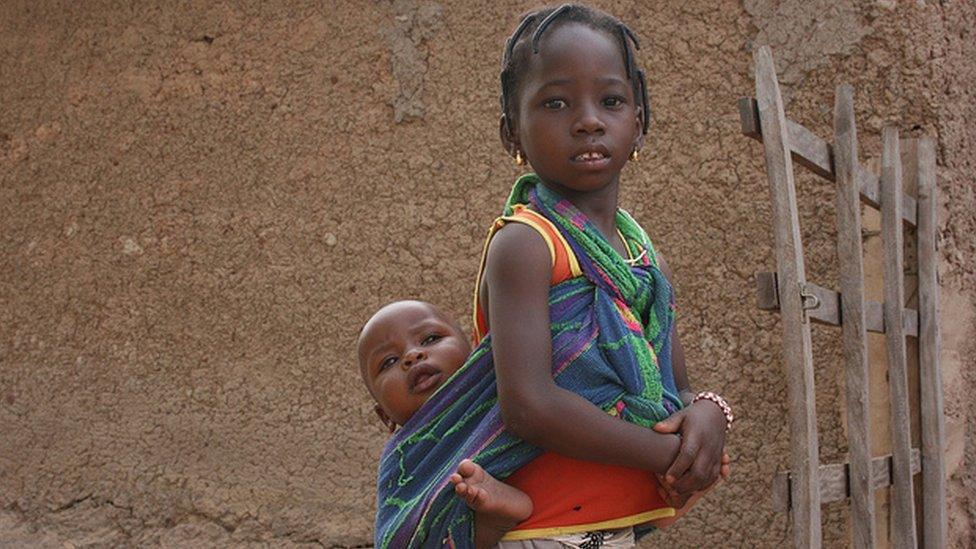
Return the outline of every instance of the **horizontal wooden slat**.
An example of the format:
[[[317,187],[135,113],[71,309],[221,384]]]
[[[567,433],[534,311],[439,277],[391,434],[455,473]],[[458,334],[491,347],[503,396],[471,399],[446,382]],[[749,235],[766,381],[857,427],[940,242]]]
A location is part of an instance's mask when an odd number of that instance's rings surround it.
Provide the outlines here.
[[[833,181],[834,177],[831,146],[803,126],[787,118],[787,131],[790,142],[791,155],[794,160],[822,177]],[[748,97],[739,99],[740,120],[742,133],[758,141],[762,142],[761,128],[758,111],[758,105],[754,98]]]
[[[842,324],[840,301],[842,297],[839,292],[824,288],[812,283],[808,283],[808,289],[820,299],[820,307],[809,310],[808,314],[813,321],[822,324],[837,326]],[[779,309],[778,292],[776,273],[768,272],[758,272],[756,276],[758,308],[762,310],[775,311]],[[882,303],[871,301],[865,301],[865,324],[868,331],[876,333],[885,333],[883,307]],[[906,308],[903,315],[904,329],[906,335],[916,337],[918,333],[918,314],[916,310]]]
[[[787,128],[790,144],[791,155],[794,160],[816,174],[831,181],[835,180],[832,145],[801,125],[787,118]],[[758,106],[754,98],[746,97],[739,100],[741,130],[743,134],[761,142],[762,138],[759,121]],[[856,178],[860,188],[860,202],[880,210],[879,177],[862,166],[858,166]],[[916,201],[912,196],[903,195],[902,216],[905,223],[912,227],[916,225],[917,212]]]
[[[821,504],[842,500],[849,497],[849,463],[840,463],[821,465],[819,469]],[[784,512],[789,510],[790,498],[790,482],[789,471],[777,473],[773,479],[772,492],[772,503],[775,511]],[[892,460],[891,455],[872,458],[872,488],[876,489],[892,485],[891,468]],[[914,447],[911,452],[911,470],[913,475],[921,471],[920,451]]]
[[[861,194],[861,202],[866,204],[876,209],[880,210],[880,201],[879,176],[868,170],[862,166],[858,164],[856,178]]]
[[[862,166],[858,166],[857,179],[860,188],[861,198],[861,202],[879,210],[881,209],[880,200],[879,177]],[[901,207],[902,218],[907,225],[914,227],[916,223],[917,215],[917,202],[913,197],[906,194],[902,194],[902,209]]]

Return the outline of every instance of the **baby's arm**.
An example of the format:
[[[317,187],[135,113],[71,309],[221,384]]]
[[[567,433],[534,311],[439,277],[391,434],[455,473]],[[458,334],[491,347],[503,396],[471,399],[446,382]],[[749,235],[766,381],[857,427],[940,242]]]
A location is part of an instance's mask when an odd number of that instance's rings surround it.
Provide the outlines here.
[[[663,474],[674,460],[681,444],[676,435],[658,433],[612,417],[577,394],[559,387],[554,383],[551,372],[551,339],[548,301],[551,273],[551,261],[548,248],[543,239],[531,228],[513,222],[497,232],[489,247],[484,276],[488,291],[488,311],[501,412],[507,428],[522,439],[543,448],[572,458],[628,466]]]

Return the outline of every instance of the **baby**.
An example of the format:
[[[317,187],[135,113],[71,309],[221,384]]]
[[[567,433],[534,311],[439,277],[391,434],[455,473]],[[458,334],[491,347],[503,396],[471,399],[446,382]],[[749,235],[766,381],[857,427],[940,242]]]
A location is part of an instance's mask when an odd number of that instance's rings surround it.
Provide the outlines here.
[[[446,316],[431,304],[418,301],[398,301],[382,307],[365,323],[358,340],[358,360],[365,385],[376,402],[375,412],[392,433],[398,425],[403,425],[443,383],[463,365],[471,350],[470,344],[455,320]],[[473,461],[463,460],[450,478],[456,492],[475,513],[475,539],[477,547],[490,547],[496,544],[505,533],[531,514],[532,502],[526,494],[492,477]]]
[[[459,324],[429,303],[418,301],[398,301],[382,307],[363,326],[358,339],[358,360],[365,385],[376,402],[375,412],[391,432],[411,418],[434,392],[462,366],[471,351],[471,347]],[[523,492],[492,477],[479,465],[469,460],[462,460],[450,478],[456,493],[475,513],[475,547],[484,548],[495,546],[506,532],[530,516],[533,506],[531,499]],[[651,522],[658,528],[671,524],[697,501],[704,492],[695,493],[688,501],[679,498],[662,482],[663,497],[677,508],[675,516]],[[728,475],[728,462],[723,461],[722,478]]]

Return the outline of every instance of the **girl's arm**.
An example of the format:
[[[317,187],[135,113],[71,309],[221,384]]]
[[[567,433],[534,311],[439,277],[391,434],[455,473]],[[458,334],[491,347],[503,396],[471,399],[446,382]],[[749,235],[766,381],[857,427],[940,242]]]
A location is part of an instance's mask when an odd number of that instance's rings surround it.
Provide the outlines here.
[[[672,371],[682,400],[687,407],[653,427],[660,432],[681,434],[681,449],[676,459],[667,470],[666,479],[671,488],[682,494],[687,494],[710,487],[719,476],[723,463],[726,421],[721,409],[712,401],[703,400],[690,404],[696,393],[692,391],[687,373],[684,354],[676,329],[672,341]],[[673,275],[662,255],[658,254],[658,261],[662,272],[669,281],[673,281]]]
[[[548,248],[543,239],[531,228],[513,222],[497,232],[490,243],[484,276],[488,291],[488,313],[502,417],[507,428],[522,439],[543,448],[572,458],[628,466],[663,474],[673,462],[681,445],[677,436],[655,432],[612,417],[581,397],[556,385],[551,375],[551,339],[548,301],[551,273],[551,261]]]

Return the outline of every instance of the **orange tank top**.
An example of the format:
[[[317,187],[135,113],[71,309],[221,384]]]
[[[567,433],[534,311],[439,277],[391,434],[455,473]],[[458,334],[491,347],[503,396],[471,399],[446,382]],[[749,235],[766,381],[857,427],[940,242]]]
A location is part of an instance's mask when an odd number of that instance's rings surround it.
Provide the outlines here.
[[[518,540],[540,538],[605,529],[621,528],[675,516],[675,510],[664,502],[659,493],[657,477],[649,471],[574,459],[552,452],[545,452],[506,478],[505,482],[523,491],[531,498],[534,507],[532,515],[504,536],[502,540]],[[522,223],[536,230],[547,243],[552,261],[551,286],[582,274],[576,258],[568,244],[552,223],[543,216],[523,206],[516,206],[513,215],[496,219],[489,231],[475,288],[474,305],[474,337],[476,344],[489,330],[479,297],[488,244],[498,229],[510,222]]]

